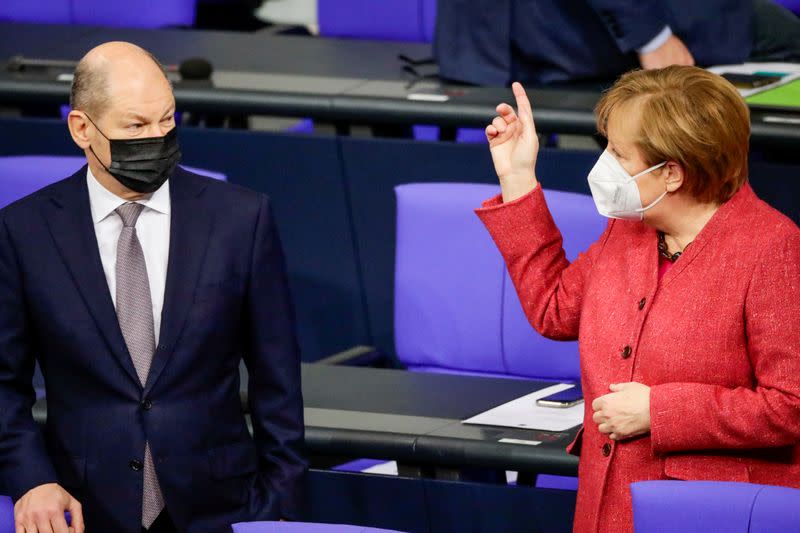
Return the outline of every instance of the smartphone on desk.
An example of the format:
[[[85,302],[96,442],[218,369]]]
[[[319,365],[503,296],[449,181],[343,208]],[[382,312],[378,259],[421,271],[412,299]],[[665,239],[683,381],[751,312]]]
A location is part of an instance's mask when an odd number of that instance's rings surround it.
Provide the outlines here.
[[[584,402],[581,385],[577,383],[574,387],[546,396],[536,400],[536,404],[541,407],[568,408],[580,404]]]
[[[750,74],[735,73],[723,72],[721,75],[738,89],[754,89],[762,87],[781,81],[782,77],[778,75]]]

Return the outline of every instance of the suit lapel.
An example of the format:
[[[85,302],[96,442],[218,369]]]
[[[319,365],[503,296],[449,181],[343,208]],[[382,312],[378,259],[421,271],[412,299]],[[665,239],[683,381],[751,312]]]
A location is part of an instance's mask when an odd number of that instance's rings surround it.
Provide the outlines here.
[[[169,254],[165,293],[159,341],[153,360],[145,387],[145,394],[149,393],[168,362],[183,329],[188,311],[193,303],[194,291],[205,257],[208,239],[213,226],[213,221],[207,209],[203,209],[201,195],[205,188],[205,184],[185,175],[183,171],[179,169],[170,181],[171,214]]]
[[[125,370],[138,385],[139,379],[123,338],[102,265],[91,214],[88,190],[86,183],[86,165],[64,183],[62,187],[55,189],[44,213],[52,238],[88,308],[100,331],[106,340],[111,351]]]

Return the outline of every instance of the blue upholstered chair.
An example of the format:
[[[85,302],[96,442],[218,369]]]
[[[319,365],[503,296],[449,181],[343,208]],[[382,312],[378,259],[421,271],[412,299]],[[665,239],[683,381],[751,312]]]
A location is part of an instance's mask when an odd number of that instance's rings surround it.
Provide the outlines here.
[[[23,22],[96,25],[126,27],[154,28],[169,26],[190,26],[194,23],[196,8],[196,0],[140,0],[134,1],[82,0],[38,0],[34,2],[27,0],[3,0],[0,4],[0,20]],[[135,11],[136,16],[131,16],[131,11]]]
[[[639,482],[631,484],[635,533],[703,533],[714,532],[739,533],[764,533],[800,531],[800,490],[783,487],[729,482],[687,481],[670,480]]]
[[[382,0],[378,2],[371,0],[318,0],[318,19],[321,36],[333,37],[421,42],[432,42],[436,11],[436,0]]]
[[[233,524],[233,533],[402,533],[392,530],[380,529],[358,526],[353,526],[338,524],[325,524],[290,522],[252,522]]]
[[[776,4],[777,3],[785,7],[794,13],[800,16],[800,0],[776,0]]]
[[[395,189],[397,200],[397,222],[394,331],[397,357],[409,370],[416,371],[575,382],[580,380],[577,342],[560,342],[544,338],[533,329],[525,316],[500,254],[488,233],[473,211],[483,201],[499,193],[501,189],[495,185],[455,183],[401,185]],[[601,235],[608,221],[598,214],[591,196],[546,189],[545,196],[555,221],[562,233],[567,257],[571,260],[584,251]],[[577,480],[572,477],[539,475],[536,484],[541,488],[577,489]],[[378,462],[369,460],[359,460],[334,468],[345,471],[364,471]]]
[[[397,531],[337,524],[323,524],[292,522],[252,522],[232,524],[233,533],[402,533]],[[12,499],[7,496],[0,496],[0,533],[14,533],[14,509]],[[69,523],[68,512],[67,517]]]
[[[11,498],[7,496],[0,496],[0,533],[15,533],[14,518],[14,506]]]
[[[525,316],[500,254],[487,232],[473,211],[482,201],[500,193],[496,185],[446,183],[442,184],[411,184],[397,187],[397,229],[395,283],[395,340],[397,357],[411,370],[539,379],[555,381],[579,381],[579,370],[577,343],[555,341],[544,338],[533,329]],[[551,212],[564,237],[564,245],[568,259],[573,259],[600,236],[607,223],[597,212],[590,196],[546,189],[545,195]]]
[[[0,21],[7,21],[52,24],[67,24],[71,23],[71,0],[41,0],[34,2],[27,0],[3,0],[0,4]]]

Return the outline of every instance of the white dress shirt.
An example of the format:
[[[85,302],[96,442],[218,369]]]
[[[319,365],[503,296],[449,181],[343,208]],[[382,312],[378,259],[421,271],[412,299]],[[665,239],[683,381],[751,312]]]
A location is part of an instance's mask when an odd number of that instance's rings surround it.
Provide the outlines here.
[[[643,54],[652,52],[663,46],[670,37],[672,37],[673,33],[670,26],[665,26],[660,32],[647,43],[636,51],[640,54]]]
[[[136,232],[143,251],[149,281],[154,323],[155,342],[158,344],[165,289],[169,252],[171,209],[169,182],[167,182],[148,197],[137,202],[145,206],[138,219],[136,226]],[[116,261],[118,240],[123,226],[122,219],[113,211],[127,201],[112,193],[100,184],[89,169],[87,173],[87,181],[92,217],[103,268],[112,299],[116,308]]]

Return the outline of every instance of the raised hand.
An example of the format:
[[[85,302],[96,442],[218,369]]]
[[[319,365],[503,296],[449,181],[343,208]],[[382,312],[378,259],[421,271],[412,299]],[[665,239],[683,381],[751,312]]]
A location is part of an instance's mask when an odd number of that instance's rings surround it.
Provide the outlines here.
[[[517,102],[517,113],[510,105],[503,103],[496,107],[498,115],[485,130],[495,168],[501,185],[504,202],[510,202],[528,193],[536,187],[535,165],[539,147],[539,143],[530,103],[524,89],[520,83],[513,83],[512,88]]]

